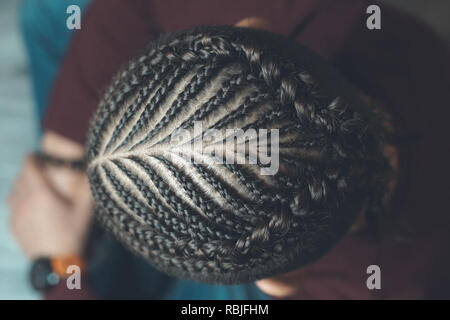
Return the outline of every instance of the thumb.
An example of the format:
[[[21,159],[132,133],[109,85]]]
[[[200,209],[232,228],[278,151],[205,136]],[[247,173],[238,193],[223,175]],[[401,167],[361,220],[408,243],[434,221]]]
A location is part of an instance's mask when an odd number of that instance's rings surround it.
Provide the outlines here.
[[[47,191],[56,193],[46,175],[44,174],[42,165],[38,159],[32,154],[26,156],[24,163],[23,176],[25,183],[34,190]]]

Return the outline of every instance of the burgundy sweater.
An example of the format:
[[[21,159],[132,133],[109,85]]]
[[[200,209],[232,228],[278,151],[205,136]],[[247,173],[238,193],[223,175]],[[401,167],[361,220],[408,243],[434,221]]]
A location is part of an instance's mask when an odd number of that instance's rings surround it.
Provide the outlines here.
[[[422,135],[420,140],[400,147],[400,162],[404,172],[392,214],[398,217],[405,217],[414,232],[408,242],[379,241],[365,232],[346,235],[328,254],[305,268],[305,274],[299,282],[301,292],[293,298],[399,299],[450,298],[450,247],[450,212],[447,200],[450,195],[449,178],[449,144],[445,139],[449,137],[450,57],[448,47],[427,26],[407,15],[381,3],[382,30],[370,30],[366,29],[366,8],[375,1],[355,0],[255,0],[235,1],[205,0],[187,1],[165,0],[98,0],[91,5],[82,20],[82,28],[74,37],[53,89],[49,108],[44,123],[45,127],[77,142],[84,143],[90,118],[111,78],[125,62],[135,55],[158,34],[200,25],[223,24],[234,24],[243,18],[257,16],[268,20],[274,28],[274,32],[289,36],[316,51],[366,94],[376,99],[397,117],[406,131]],[[369,290],[366,285],[368,265],[377,264],[381,269],[381,290]],[[88,298],[93,296],[86,289],[75,297],[67,290],[56,288],[47,298]]]

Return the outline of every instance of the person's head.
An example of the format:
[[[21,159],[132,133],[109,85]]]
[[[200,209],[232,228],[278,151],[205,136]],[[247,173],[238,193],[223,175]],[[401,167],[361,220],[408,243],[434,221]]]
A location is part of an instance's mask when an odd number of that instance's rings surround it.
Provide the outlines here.
[[[313,262],[329,250],[349,228],[363,209],[372,214],[379,209],[389,176],[389,166],[382,152],[385,133],[376,113],[360,97],[357,91],[318,56],[292,40],[264,31],[233,27],[201,27],[160,37],[119,72],[106,92],[91,125],[87,145],[89,165],[88,174],[100,221],[125,244],[144,257],[157,268],[177,277],[216,283],[237,283],[253,281],[289,271]],[[232,134],[226,129],[243,129],[245,138],[229,144],[225,142]]]

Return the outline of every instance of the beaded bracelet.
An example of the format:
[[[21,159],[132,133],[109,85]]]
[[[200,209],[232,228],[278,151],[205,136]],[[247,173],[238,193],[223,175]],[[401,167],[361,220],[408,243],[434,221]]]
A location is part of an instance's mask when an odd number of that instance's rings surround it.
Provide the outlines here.
[[[69,159],[56,157],[45,153],[41,151],[36,151],[34,154],[37,160],[40,161],[45,164],[48,164],[59,167],[65,167],[71,169],[75,171],[85,171],[87,166],[87,164],[86,159],[82,158],[76,159]]]

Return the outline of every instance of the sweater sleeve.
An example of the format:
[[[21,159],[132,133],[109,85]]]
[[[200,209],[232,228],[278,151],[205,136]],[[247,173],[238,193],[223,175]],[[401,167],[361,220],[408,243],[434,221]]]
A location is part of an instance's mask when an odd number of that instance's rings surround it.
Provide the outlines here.
[[[95,300],[96,298],[90,285],[89,284],[88,280],[82,278],[81,283],[81,289],[68,289],[67,285],[65,280],[61,281],[58,285],[52,288],[44,294],[44,299],[47,300]]]
[[[137,54],[154,38],[156,32],[151,23],[152,19],[148,16],[150,3],[143,1],[97,0],[90,5],[81,22],[81,29],[75,35],[62,64],[61,68],[51,92],[49,106],[43,124],[45,130],[53,131],[80,144],[84,144],[91,116],[97,107],[105,89],[113,77],[127,61]]]

